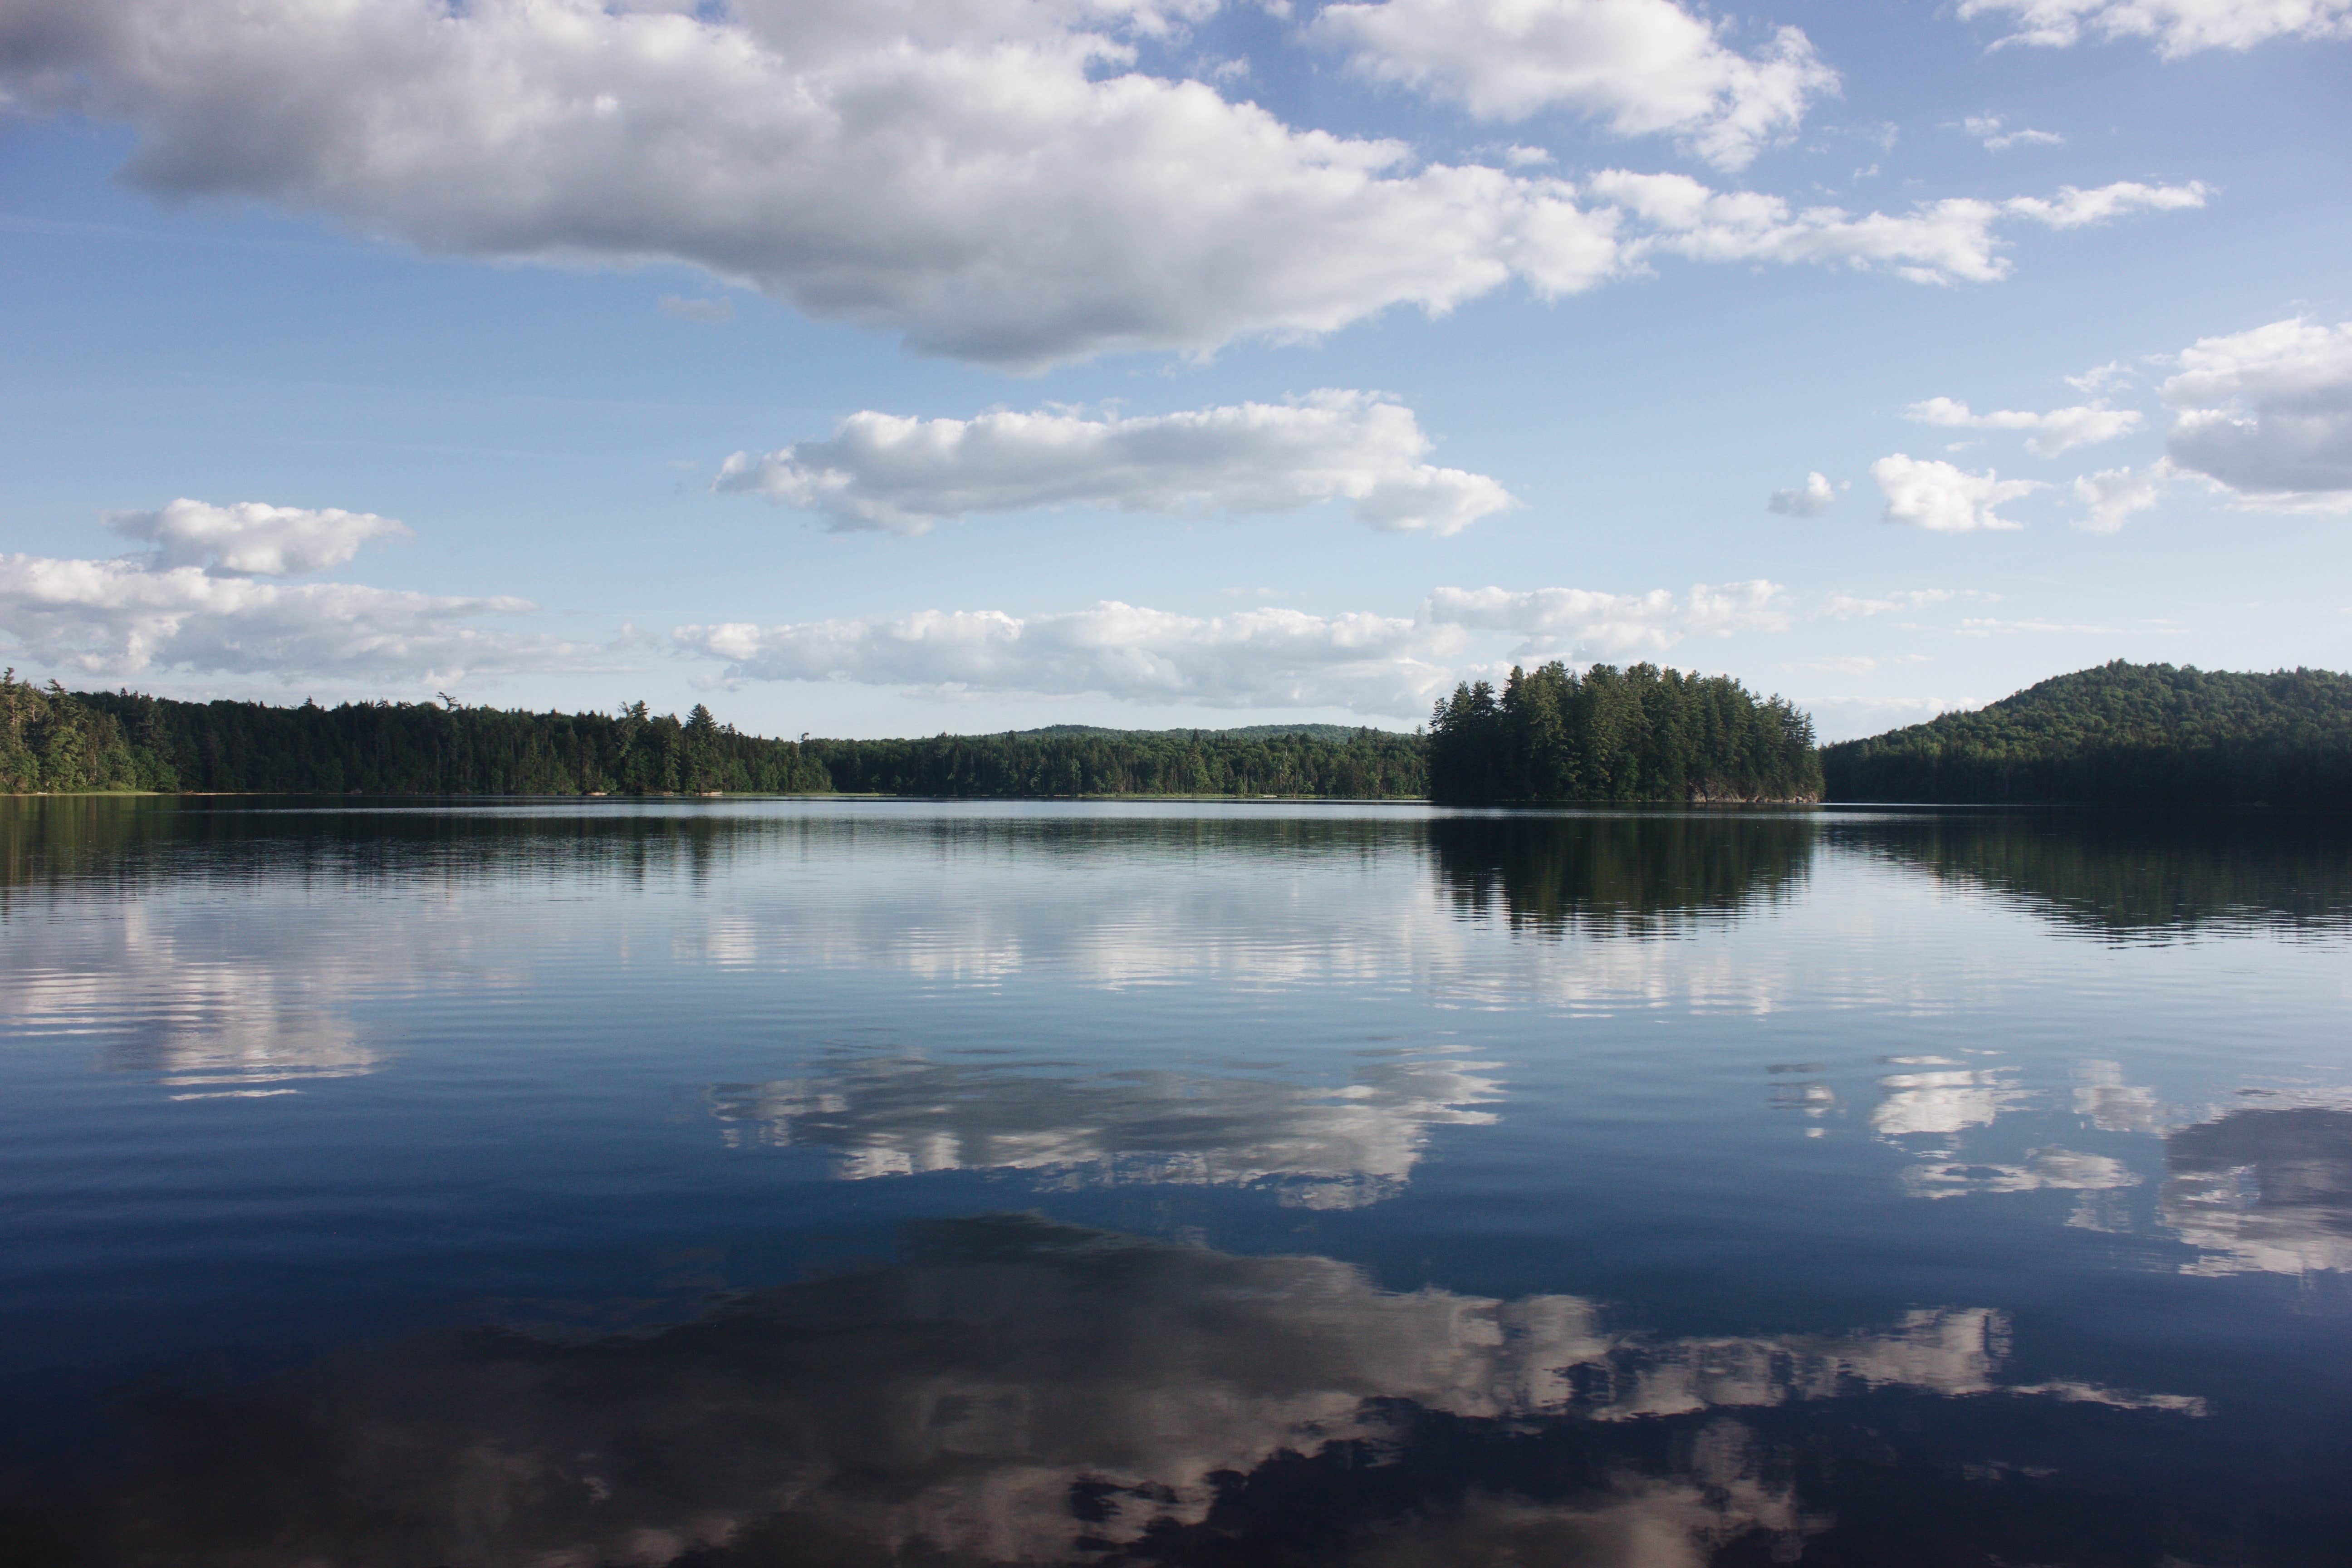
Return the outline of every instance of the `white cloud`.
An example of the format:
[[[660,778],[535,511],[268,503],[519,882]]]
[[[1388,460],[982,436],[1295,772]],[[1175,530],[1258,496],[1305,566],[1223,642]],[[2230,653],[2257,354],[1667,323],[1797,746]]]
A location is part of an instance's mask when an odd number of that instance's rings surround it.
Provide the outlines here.
[[[763,626],[746,623],[677,626],[671,635],[683,651],[725,662],[728,679],[837,681],[933,690],[1110,696],[1113,700],[1223,707],[1341,708],[1374,717],[1415,718],[1458,679],[1491,676],[1496,665],[1472,655],[1473,633],[1507,632],[1523,638],[1511,658],[1661,654],[1688,637],[1783,629],[1789,622],[1779,584],[1758,581],[1628,595],[1558,587],[1535,590],[1437,588],[1411,619],[1360,612],[1324,616],[1271,607],[1196,617],[1105,600],[1082,610],[1023,617],[994,611],[928,611]]]
[[[2210,189],[2198,180],[2180,185],[2154,186],[2128,180],[2090,189],[2062,185],[2055,200],[2030,196],[2011,198],[2000,205],[2007,213],[2034,219],[2056,229],[2073,228],[2104,222],[2132,210],[2176,210],[2202,208]]]
[[[1690,152],[1722,168],[1741,169],[1762,149],[1792,134],[1811,101],[1838,90],[1837,74],[1821,62],[1802,31],[1782,26],[1760,53],[1744,56],[1725,45],[1719,26],[1666,0],[1384,0],[1381,3],[1328,5],[1307,29],[1307,37],[1346,55],[1351,68],[1370,79],[1402,85],[1488,120],[1517,121],[1556,107],[1597,119],[1620,136],[1673,133]]]
[[[1996,507],[2046,487],[2037,480],[2000,480],[1994,471],[1976,475],[1939,460],[1915,458],[1897,453],[1874,462],[1871,472],[1887,500],[1884,520],[1938,531],[1956,532],[1980,530],[2015,530],[2021,525],[1997,516]]]
[[[1744,631],[1783,631],[1790,626],[1785,603],[1787,589],[1764,578],[1721,584],[1694,584],[1686,601],[1686,628],[1695,635],[1727,637]]]
[[[836,530],[879,529],[912,534],[964,515],[1076,505],[1172,514],[1276,512],[1346,500],[1359,519],[1380,528],[1451,533],[1516,503],[1495,479],[1420,461],[1431,446],[1411,409],[1361,391],[1321,391],[1286,405],[1247,404],[1144,417],[1092,419],[1070,412],[993,413],[968,420],[906,418],[868,411],[844,419],[827,440],[803,442],[761,457],[740,453],[728,459],[717,482],[721,490],[757,493],[827,516]]]
[[[2168,457],[2177,467],[2208,477],[2252,504],[2287,510],[2352,510],[2352,322],[2328,328],[2298,317],[2235,334],[2203,339],[2176,357],[2178,372],[2161,384],[2161,396],[2178,413],[2167,444]]]
[[[2095,367],[2078,375],[2070,375],[2063,378],[2078,391],[2087,395],[2095,396],[2116,386],[2126,384],[2133,378],[2135,373],[2132,367],[2120,361],[2112,361]]]
[[[614,668],[609,650],[480,622],[530,614],[536,606],[516,597],[436,595],[342,583],[282,584],[256,579],[306,574],[344,564],[369,541],[411,535],[402,523],[371,513],[245,503],[221,506],[183,498],[154,510],[115,513],[105,520],[112,531],[153,547],[140,556],[105,561],[0,555],[0,633],[17,651],[56,669],[113,677],[170,672],[266,677],[287,682],[322,681],[429,686],[529,671],[584,671]]]
[[[1020,617],[998,612],[923,612],[767,626],[740,624],[680,626],[672,634],[683,649],[726,661],[729,679],[819,680],[972,691],[1106,695],[1117,700],[1220,706],[1338,707],[1374,715],[1418,715],[1454,677],[1447,660],[1463,646],[1458,630],[1365,613],[1321,616],[1275,607],[1200,618],[1106,601],[1079,611]]]
[[[1929,662],[1927,656],[1919,653],[1890,656],[1839,656],[1818,660],[1780,665],[1785,673],[1822,673],[1855,676],[1864,676],[1893,666]]]
[[[1995,45],[2070,47],[2087,33],[2105,38],[2143,37],[2154,40],[2164,58],[2176,58],[2209,48],[2244,49],[2279,36],[2319,39],[2352,37],[2352,0],[1962,0],[1958,12],[1962,20],[1993,13],[2014,18],[2016,29]]]
[[[1870,214],[1857,217],[1832,205],[1796,209],[1781,197],[1752,192],[1718,193],[1689,176],[1612,170],[1594,175],[1582,188],[1596,202],[1621,209],[1640,226],[1627,230],[1619,248],[1629,265],[1663,252],[1704,261],[1843,264],[1853,268],[1886,267],[1916,282],[1994,281],[2009,276],[2012,263],[2000,250],[1994,228],[2004,217],[2022,217],[2058,228],[2100,222],[2135,208],[2200,207],[2206,195],[2202,185],[2153,187],[2128,182],[2088,191],[2062,186],[2057,198],[2021,197],[2000,203],[1958,197],[1921,204],[1906,215]]]
[[[2086,509],[2084,517],[2076,521],[2076,526],[2091,532],[2108,533],[2118,532],[2130,515],[2156,505],[2174,477],[2168,460],[2161,459],[2145,470],[2120,468],[2076,477],[2072,483],[2074,498]]]
[[[194,565],[160,566],[127,560],[100,561],[0,555],[0,630],[23,652],[55,668],[121,678],[153,670],[271,677],[289,682],[316,678],[426,685],[526,671],[612,668],[604,650],[538,635],[470,624],[487,617],[523,615],[535,607],[518,598],[439,596],[336,583],[286,584],[211,574]]]
[[[1517,633],[1527,639],[1513,650],[1512,658],[1573,656],[1611,658],[1664,652],[1691,635],[1727,636],[1742,630],[1785,630],[1784,588],[1763,579],[1724,584],[1696,584],[1682,600],[1663,588],[1636,595],[1559,587],[1528,590],[1438,588],[1424,602],[1423,618],[1434,624]]]
[[[2055,622],[2044,619],[2006,619],[1988,617],[1963,617],[1957,628],[1961,635],[1979,637],[2020,633],[2112,636],[2123,635],[2125,628],[2101,625]],[[2139,628],[2143,635],[2150,628]]]
[[[105,520],[114,532],[153,544],[152,564],[163,567],[201,566],[218,575],[287,576],[309,574],[345,563],[370,540],[411,536],[401,522],[373,514],[334,509],[310,510],[248,502],[220,506],[181,497],[157,510],[116,512]]]
[[[1822,474],[1815,470],[1809,473],[1802,487],[1773,492],[1767,504],[1769,511],[1781,515],[1810,518],[1823,515],[1835,502],[1839,489]]]
[[[1826,600],[1817,613],[1831,619],[1849,619],[1923,609],[1939,604],[1955,601],[1996,602],[2001,595],[1983,591],[1933,588],[1901,591],[1871,597],[1837,593]]]
[[[128,177],[157,194],[253,198],[331,214],[368,232],[460,254],[618,263],[679,260],[782,297],[811,314],[898,331],[919,350],[1026,367],[1123,348],[1210,346],[1244,333],[1326,331],[1398,302],[1440,311],[1517,277],[1546,294],[1588,288],[1613,268],[1609,216],[1581,212],[1559,183],[1413,161],[1403,144],[1295,129],[1205,83],[1135,73],[1135,38],[1167,32],[1195,8],[1025,0],[917,6],[852,0],[746,0],[719,16],[587,0],[24,0],[0,16],[0,90],[133,124],[140,136]]]
[[[1686,185],[1684,216],[1660,226],[1654,200],[1582,205],[1570,181],[1417,161],[1407,144],[1295,128],[1203,81],[1159,79],[1135,70],[1137,40],[1169,37],[1209,7],[1097,0],[981,0],[933,5],[850,0],[740,0],[724,10],[568,0],[18,0],[0,11],[0,90],[17,109],[66,109],[131,126],[137,141],[125,177],[156,195],[274,202],[440,253],[622,265],[678,261],[782,298],[812,315],[900,332],[918,350],[1023,369],[1132,348],[1205,349],[1244,335],[1323,333],[1401,303],[1439,312],[1516,280],[1545,298],[1585,289],[1665,252],[1711,259],[1883,265],[1926,282],[2005,276],[1990,231],[2003,216],[2061,223],[2199,199],[2131,185],[2048,203],[1934,202],[1907,214],[1862,216]],[[1728,149],[1779,124],[1760,87],[1693,123]]]
[[[2006,410],[1973,413],[1964,402],[1940,396],[1909,405],[1906,418],[1941,427],[2032,431],[2025,445],[2030,451],[2042,456],[2054,456],[2074,447],[2111,440],[2138,428],[2144,417],[2137,410],[2113,410],[2098,405],[2080,405],[2042,412]]]
[[[1989,151],[1999,153],[2021,145],[2063,145],[2063,135],[2029,128],[2005,132],[2000,117],[1993,116],[1966,118],[1961,124],[1966,132],[1978,140]]]

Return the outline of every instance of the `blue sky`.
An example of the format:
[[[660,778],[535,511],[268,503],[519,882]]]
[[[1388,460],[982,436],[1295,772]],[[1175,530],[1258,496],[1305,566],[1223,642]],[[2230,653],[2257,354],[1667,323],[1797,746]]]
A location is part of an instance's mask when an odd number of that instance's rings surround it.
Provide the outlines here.
[[[413,0],[5,0],[0,13],[0,655],[33,677],[194,696],[457,699],[544,708],[709,705],[747,731],[888,735],[1075,721],[1148,726],[1314,718],[1409,727],[1443,689],[1526,660],[1652,659],[1736,676],[1812,708],[1826,736],[1869,732],[2114,657],[2235,668],[2352,665],[2352,0],[2015,0],[1702,9],[1662,0],[1391,0],[1325,6],[1187,0],[737,0],[729,5]]]

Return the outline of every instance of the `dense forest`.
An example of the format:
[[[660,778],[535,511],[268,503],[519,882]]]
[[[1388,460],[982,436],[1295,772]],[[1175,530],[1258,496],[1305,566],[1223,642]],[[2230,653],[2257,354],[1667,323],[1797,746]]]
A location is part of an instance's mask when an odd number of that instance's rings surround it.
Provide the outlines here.
[[[1422,743],[1417,736],[1324,726],[1261,726],[1235,731],[1115,731],[1073,727],[1024,733],[884,741],[772,740],[741,734],[698,704],[687,719],[650,714],[640,701],[612,714],[536,713],[444,704],[381,702],[289,708],[233,701],[189,703],[126,693],[75,693],[18,682],[11,670],[0,678],[0,792],[113,790],[298,793],[549,795],[846,792],[1000,798],[1087,795],[1270,795],[1364,798],[1418,797],[1426,792]]]
[[[1688,674],[1643,663],[1625,668],[1596,664],[1580,678],[1557,660],[1528,672],[1515,667],[1499,695],[1486,682],[1461,686],[1434,710],[1428,731],[1430,798],[1442,804],[1481,805],[1552,803],[1689,803],[1817,799],[1822,787],[1810,719],[1780,698],[1759,699],[1732,679]]]
[[[1872,738],[1827,746],[1821,754],[1830,798],[1840,801],[2201,805],[2261,804],[2341,808],[2352,805],[2352,676],[2305,668],[2264,674],[2201,671],[2192,667],[2116,662],[2050,679],[1976,711],[1958,712]]]
[[[1260,730],[1254,731],[1052,731],[908,740],[807,741],[805,752],[824,765],[835,791],[940,796],[1009,797],[1112,795],[1271,795],[1365,799],[1413,798],[1427,793],[1423,747],[1419,736],[1366,730],[1342,731],[1345,738]]]

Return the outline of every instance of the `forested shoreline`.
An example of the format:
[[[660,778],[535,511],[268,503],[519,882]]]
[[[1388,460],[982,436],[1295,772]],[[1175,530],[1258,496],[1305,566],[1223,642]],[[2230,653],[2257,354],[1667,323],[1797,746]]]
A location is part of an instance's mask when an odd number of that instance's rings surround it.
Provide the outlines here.
[[[1780,698],[1759,698],[1735,680],[1640,665],[1515,668],[1502,689],[1466,683],[1436,706],[1425,735],[1319,724],[1148,731],[1066,725],[1029,731],[887,740],[772,739],[741,733],[698,705],[683,720],[633,702],[612,713],[530,712],[441,702],[281,706],[239,701],[183,702],[122,691],[74,693],[0,675],[0,794],[91,791],[402,795],[871,794],[965,798],[1188,795],[1429,800],[1453,805],[1682,804],[1785,801],[2352,808],[2352,676],[2311,669],[2248,674],[2118,661],[2045,681],[1986,708],[1816,750],[1810,718]]]
[[[1823,785],[1810,718],[1780,698],[1760,699],[1729,677],[1704,677],[1640,662],[1624,669],[1601,663],[1578,675],[1555,660],[1530,671],[1514,667],[1499,694],[1486,681],[1461,685],[1433,710],[1427,737],[1430,797],[1439,804],[1470,805],[1568,804],[1692,804],[1818,801]]]
[[[2305,668],[2258,675],[2118,661],[2049,679],[1978,710],[1953,713],[1878,736],[1826,746],[1822,754],[1830,799],[1845,802],[2194,806],[2244,805],[2340,809],[2352,805],[2352,676]]]
[[[1322,725],[1256,726],[1236,731],[1118,731],[1071,726],[1038,731],[904,740],[776,740],[740,733],[698,704],[684,721],[630,703],[615,713],[539,713],[448,704],[383,702],[290,707],[225,700],[193,704],[126,692],[71,692],[23,682],[0,675],[0,793],[87,791],[403,795],[593,795],[867,793],[986,798],[1132,795],[1273,795],[1375,799],[1419,798],[1427,793],[1423,746],[1419,736]]]

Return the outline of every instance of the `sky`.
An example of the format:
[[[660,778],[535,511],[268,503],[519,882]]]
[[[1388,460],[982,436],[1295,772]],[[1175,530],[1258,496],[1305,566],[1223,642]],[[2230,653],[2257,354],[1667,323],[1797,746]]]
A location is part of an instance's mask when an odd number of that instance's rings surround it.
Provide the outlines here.
[[[1410,729],[1456,683],[1554,658],[1724,672],[1809,709],[1825,740],[1879,731],[2116,658],[2221,668],[2352,668],[2352,0],[1982,0],[1700,5],[1640,0],[0,0],[0,655],[24,678],[173,696],[712,710],[753,733],[891,736],[1079,723],[1149,728],[1315,720]]]

